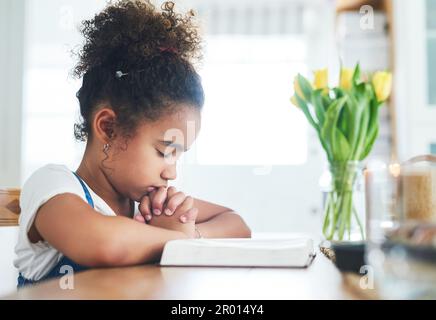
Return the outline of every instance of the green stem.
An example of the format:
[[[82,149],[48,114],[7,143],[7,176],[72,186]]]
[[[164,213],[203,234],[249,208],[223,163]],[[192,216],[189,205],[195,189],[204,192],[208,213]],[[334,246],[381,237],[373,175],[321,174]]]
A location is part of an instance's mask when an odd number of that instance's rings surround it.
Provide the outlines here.
[[[351,192],[350,197],[350,209],[348,213],[347,211],[347,222],[346,229],[348,233],[348,238],[350,241],[351,237],[351,229],[352,211],[353,207],[354,209],[353,200],[353,192]]]
[[[341,221],[339,229],[339,240],[343,240],[344,235],[345,231],[345,228],[348,223],[347,222],[349,218],[350,220],[350,213],[351,209],[350,204],[351,206],[351,200],[350,196],[351,192],[345,190],[345,194],[340,209]]]
[[[338,209],[338,213],[340,220],[339,228],[338,232],[339,240],[343,239],[344,230],[346,222],[346,216],[344,216],[344,209],[347,210],[349,201],[348,198],[349,196],[347,190],[346,191],[347,186],[348,176],[347,172],[348,170],[347,165],[346,163],[342,171],[342,167],[341,169],[341,197],[340,195],[341,200],[339,203]],[[347,212],[349,211],[345,211],[345,215]]]
[[[348,237],[350,240],[351,232],[351,224],[353,205],[353,188],[355,181],[357,173],[354,168],[349,168],[347,163],[344,163],[342,167],[337,168],[335,183],[335,189],[339,189],[338,192],[338,200],[336,206],[336,222],[332,231],[336,231],[339,240],[343,240],[345,232],[348,231]],[[339,185],[336,184],[336,181],[340,181]],[[334,237],[334,232],[332,232],[331,236]]]
[[[323,233],[327,238],[327,229],[330,223],[330,218],[332,205],[331,192],[328,192],[326,202],[327,205],[326,205],[323,227]]]
[[[338,193],[336,191],[332,191],[333,193],[332,192],[333,200],[332,198],[333,216],[333,223],[331,224],[331,228],[328,240],[332,240],[334,236],[336,229],[336,225],[338,221],[338,217],[339,213],[338,209],[337,204],[340,203],[340,196],[336,194]]]

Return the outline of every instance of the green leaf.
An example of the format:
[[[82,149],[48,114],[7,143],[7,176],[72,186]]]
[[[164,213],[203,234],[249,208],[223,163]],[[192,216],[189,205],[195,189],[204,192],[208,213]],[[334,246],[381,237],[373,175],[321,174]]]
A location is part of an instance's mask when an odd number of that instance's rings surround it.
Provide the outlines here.
[[[346,105],[348,116],[348,133],[347,135],[349,144],[353,155],[357,147],[359,137],[361,124],[362,116],[363,111],[367,105],[367,104],[365,99],[357,99],[352,95],[348,93],[348,101]],[[354,158],[349,159],[354,161]]]
[[[352,160],[356,160],[361,158],[361,155],[366,145],[365,142],[367,138],[368,129],[368,125],[370,116],[370,108],[365,101],[361,103],[363,107],[361,121],[358,136],[357,142],[353,149],[352,150]]]
[[[349,112],[347,108],[345,106],[342,111],[338,120],[338,128],[347,139],[348,141],[349,137]]]
[[[359,83],[361,84],[356,84],[354,87],[354,91],[353,91],[356,96],[357,99],[361,99],[364,98],[367,93],[367,85],[364,83]]]
[[[370,94],[371,98],[370,109],[370,116],[368,126],[368,130],[367,137],[365,141],[365,145],[362,153],[359,160],[363,160],[368,156],[371,151],[379,132],[379,125],[378,120],[380,104],[375,97],[374,93],[371,88]]]
[[[365,148],[359,160],[364,160],[370,153],[378,135],[379,129],[378,124],[377,127],[370,133],[369,133]]]
[[[335,98],[338,99],[346,95],[344,90],[338,87],[337,87],[333,89],[333,91],[335,94]]]
[[[305,115],[310,124],[318,131],[319,131],[319,126],[314,120],[306,103],[302,98],[300,98],[298,94],[295,95],[297,103]]]
[[[319,127],[322,127],[324,123],[325,117],[325,111],[322,98],[322,93],[323,89],[321,89],[313,91],[312,98],[311,102],[314,107],[316,116],[317,116]]]
[[[368,126],[369,127],[368,132],[369,132],[372,130],[374,130],[378,123],[378,119],[379,113],[380,104],[375,97],[370,100],[370,118]]]
[[[350,155],[350,146],[346,138],[339,129],[335,128],[335,139],[333,143],[333,155],[335,160],[340,161],[347,161]]]
[[[347,101],[347,97],[343,97],[339,99],[334,101],[327,111],[324,125],[321,130],[321,138],[324,142],[332,160],[340,160],[343,156],[344,153],[349,152],[349,145],[348,150],[343,138],[345,137],[342,134],[338,133],[337,122],[341,111]],[[341,148],[346,148],[342,151]]]
[[[299,74],[297,76],[298,83],[304,96],[304,99],[307,101],[311,101],[311,98],[313,90],[311,85],[304,77]]]
[[[321,135],[321,133],[322,132],[318,131],[318,137],[321,144],[326,153],[327,157],[327,158],[330,164],[333,160],[333,157],[329,148],[324,140]]]
[[[324,110],[326,111],[328,108],[332,103],[332,101],[330,97],[326,95],[322,95],[322,99]]]
[[[353,143],[355,135],[356,135],[355,130],[356,127],[354,119],[355,119],[355,115],[357,110],[357,100],[351,95],[349,95],[349,99],[344,107],[343,116],[344,116],[342,120],[340,121],[346,122],[340,127],[345,128],[346,126],[346,130],[345,132],[349,142]]]
[[[353,85],[356,86],[360,84],[361,80],[361,74],[360,63],[358,63],[355,68],[353,75],[352,80]]]

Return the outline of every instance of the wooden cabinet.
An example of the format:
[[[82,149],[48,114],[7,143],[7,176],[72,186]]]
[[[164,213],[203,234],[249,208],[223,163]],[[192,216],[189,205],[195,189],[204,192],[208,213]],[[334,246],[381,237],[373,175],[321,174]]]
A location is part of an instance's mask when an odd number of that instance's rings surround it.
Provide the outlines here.
[[[18,189],[0,189],[0,226],[18,226],[18,218],[21,211],[19,204],[20,190]]]

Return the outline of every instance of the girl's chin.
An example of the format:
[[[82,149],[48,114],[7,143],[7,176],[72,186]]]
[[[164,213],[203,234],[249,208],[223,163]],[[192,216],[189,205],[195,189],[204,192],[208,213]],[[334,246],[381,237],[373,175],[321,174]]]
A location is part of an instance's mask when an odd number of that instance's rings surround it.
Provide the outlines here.
[[[139,202],[141,201],[143,197],[150,195],[150,193],[153,191],[142,191],[144,190],[140,191],[136,193],[131,195],[130,199],[134,200],[135,202]]]
[[[149,193],[144,193],[136,192],[134,193],[129,195],[128,198],[136,202],[141,202],[142,198],[148,194]]]

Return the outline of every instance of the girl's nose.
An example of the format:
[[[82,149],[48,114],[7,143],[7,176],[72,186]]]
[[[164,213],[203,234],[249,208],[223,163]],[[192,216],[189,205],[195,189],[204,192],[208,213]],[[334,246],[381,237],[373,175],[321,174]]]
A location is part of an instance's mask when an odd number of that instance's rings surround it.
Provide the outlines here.
[[[177,177],[177,173],[176,164],[168,166],[164,169],[164,170],[161,175],[162,179],[169,180],[175,180]]]

